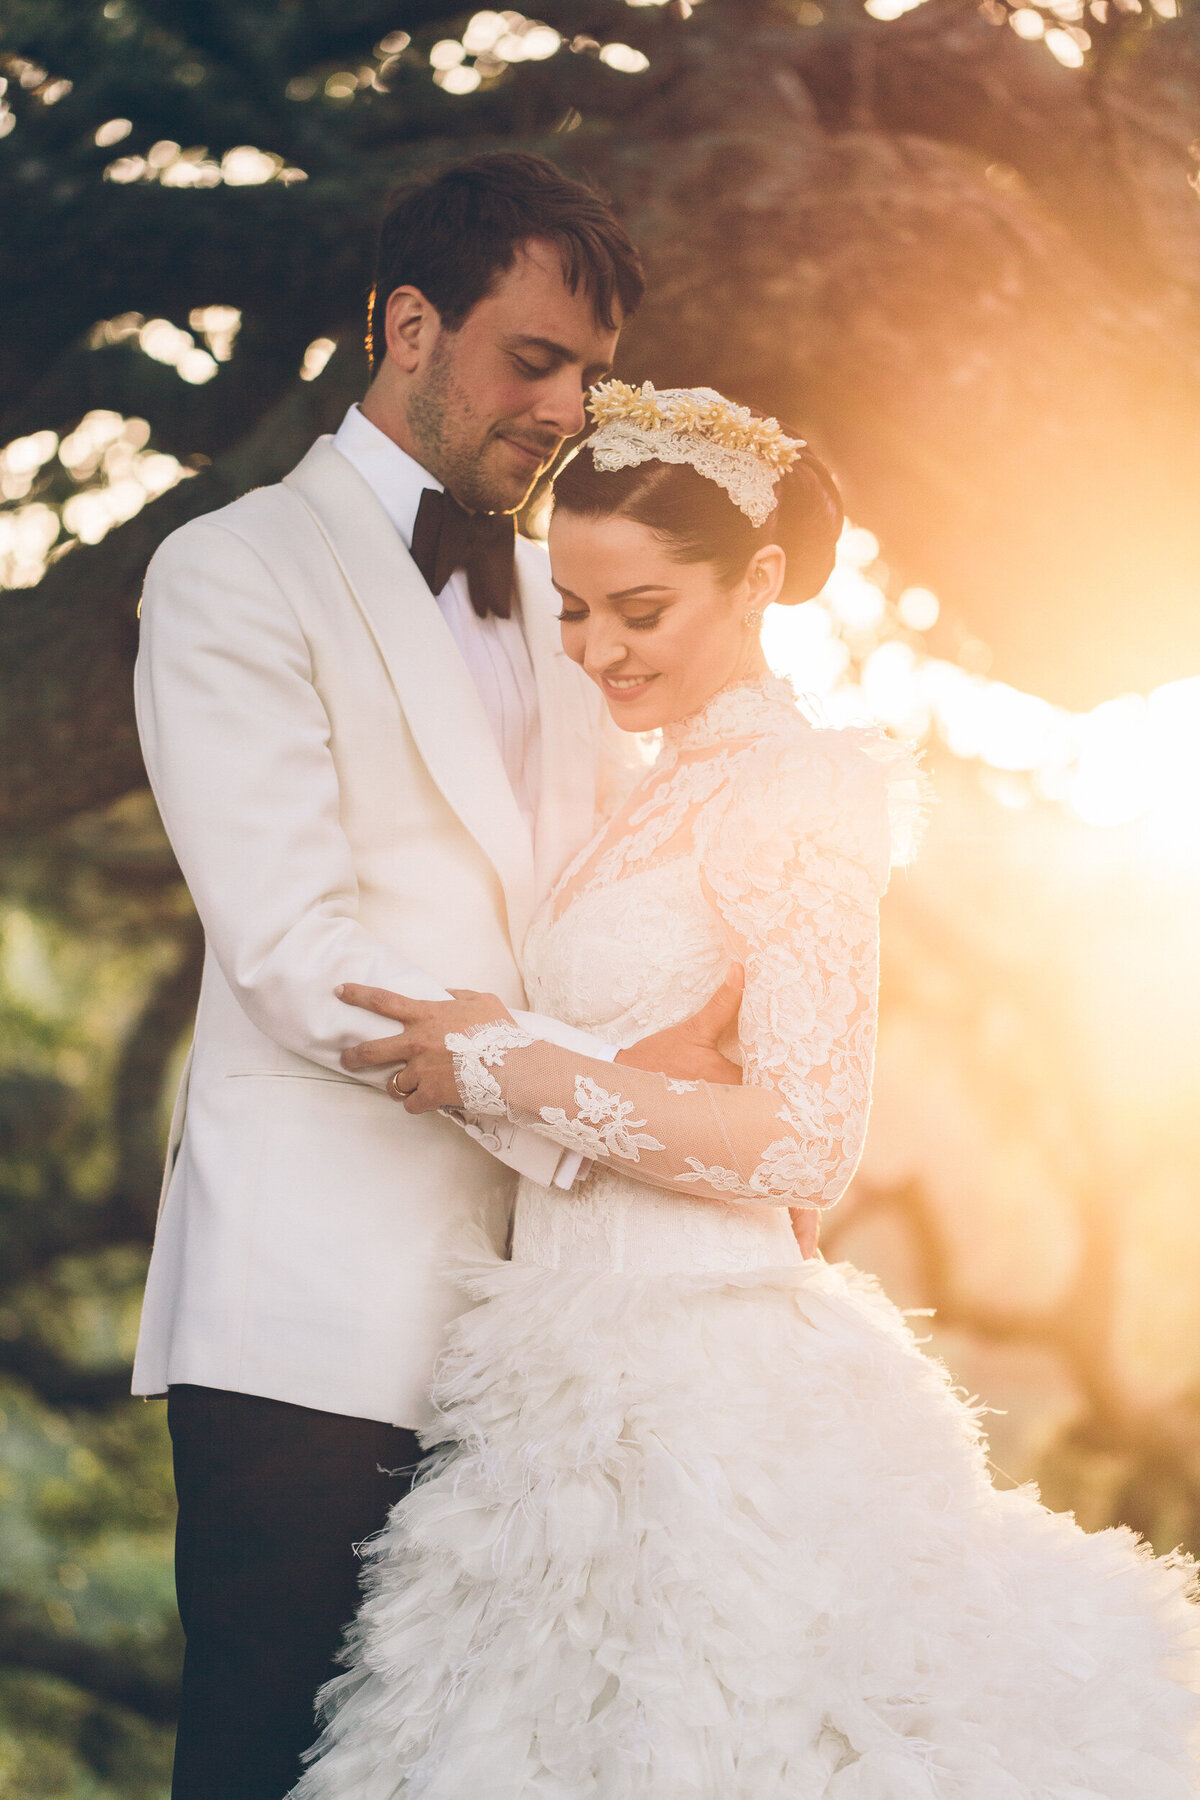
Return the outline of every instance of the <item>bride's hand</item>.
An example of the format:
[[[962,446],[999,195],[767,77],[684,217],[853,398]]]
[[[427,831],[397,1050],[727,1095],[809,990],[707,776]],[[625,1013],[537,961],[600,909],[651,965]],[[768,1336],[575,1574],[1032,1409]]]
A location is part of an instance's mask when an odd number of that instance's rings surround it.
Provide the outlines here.
[[[449,1034],[467,1032],[485,1023],[512,1019],[508,1010],[496,996],[467,990],[450,990],[454,998],[446,1001],[419,1001],[384,989],[349,983],[336,988],[337,997],[345,1003],[400,1022],[403,1030],[392,1036],[362,1042],[342,1052],[340,1062],[350,1072],[398,1063],[386,1090],[411,1113],[417,1114],[460,1105],[452,1057],[444,1042]]]

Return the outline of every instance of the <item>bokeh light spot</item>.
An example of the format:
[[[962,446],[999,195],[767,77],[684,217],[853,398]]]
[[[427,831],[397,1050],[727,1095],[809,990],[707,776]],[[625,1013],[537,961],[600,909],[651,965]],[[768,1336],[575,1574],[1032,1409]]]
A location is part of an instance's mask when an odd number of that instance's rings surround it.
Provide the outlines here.
[[[313,381],[322,373],[336,348],[336,341],[326,337],[318,337],[307,346],[300,371],[301,380]]]
[[[897,610],[901,623],[913,631],[922,632],[930,630],[937,622],[941,610],[937,595],[925,587],[910,587],[903,591],[897,600]]]
[[[464,95],[474,91],[481,85],[482,78],[477,68],[464,65],[435,73],[434,79],[443,90],[454,95]]]
[[[244,145],[229,149],[222,158],[220,167],[225,184],[232,186],[258,185],[273,179],[283,165],[283,159],[252,146]]]
[[[627,74],[641,73],[649,67],[649,59],[640,51],[628,45],[619,42],[603,45],[599,52],[599,60],[616,71]]]
[[[53,431],[38,432],[0,448],[0,491],[9,501],[29,492],[31,477],[47,480],[57,451],[60,484],[65,476],[76,488],[58,506],[40,498],[0,510],[0,588],[31,588],[44,578],[50,557],[70,548],[73,542],[98,543],[112,527],[133,517],[144,505],[192,473],[173,456],[149,448],[150,426],[143,418],[126,418],[112,410],[96,409],[84,415],[74,429],[59,441]],[[10,481],[16,481],[20,492],[10,492]]]

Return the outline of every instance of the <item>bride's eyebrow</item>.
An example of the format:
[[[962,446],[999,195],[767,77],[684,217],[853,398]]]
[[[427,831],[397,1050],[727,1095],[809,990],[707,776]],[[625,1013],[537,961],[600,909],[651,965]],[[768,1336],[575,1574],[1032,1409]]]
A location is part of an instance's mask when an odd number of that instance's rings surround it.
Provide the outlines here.
[[[604,597],[610,601],[617,602],[652,595],[672,595],[675,590],[655,585],[646,585],[610,593]],[[575,601],[580,604],[585,604],[576,594],[551,577],[551,583],[561,598]]]
[[[611,601],[621,601],[653,594],[671,594],[675,590],[656,584],[648,584],[610,593],[605,597]]]

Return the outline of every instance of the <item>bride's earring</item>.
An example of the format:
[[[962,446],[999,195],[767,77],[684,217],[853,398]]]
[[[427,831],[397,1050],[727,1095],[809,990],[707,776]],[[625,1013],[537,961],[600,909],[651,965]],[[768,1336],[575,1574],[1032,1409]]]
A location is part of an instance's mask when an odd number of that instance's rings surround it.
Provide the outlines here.
[[[742,623],[747,630],[758,630],[762,625],[765,609],[761,607],[751,607],[744,613]]]

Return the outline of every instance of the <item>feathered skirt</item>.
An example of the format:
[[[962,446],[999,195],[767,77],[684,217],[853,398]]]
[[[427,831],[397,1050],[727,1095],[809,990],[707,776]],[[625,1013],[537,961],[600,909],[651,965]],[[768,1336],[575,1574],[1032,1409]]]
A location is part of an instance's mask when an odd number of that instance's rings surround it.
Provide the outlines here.
[[[869,1278],[819,1261],[750,1275],[632,1276],[478,1260],[464,1276],[478,1303],[458,1321],[437,1382],[440,1450],[367,1553],[366,1598],[346,1645],[347,1672],[323,1693],[325,1733],[295,1800],[848,1800],[1181,1800],[1200,1791],[1200,1616],[1186,1559],[1158,1558],[1123,1528],[1088,1534],[1041,1506],[1033,1490],[993,1488],[976,1417]]]

